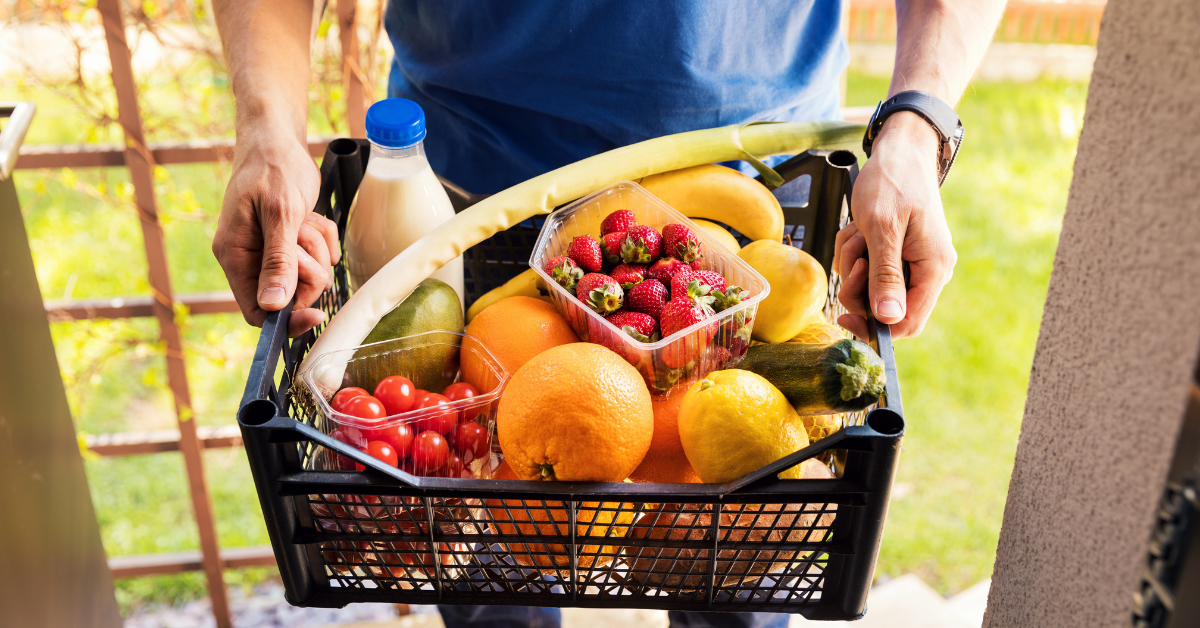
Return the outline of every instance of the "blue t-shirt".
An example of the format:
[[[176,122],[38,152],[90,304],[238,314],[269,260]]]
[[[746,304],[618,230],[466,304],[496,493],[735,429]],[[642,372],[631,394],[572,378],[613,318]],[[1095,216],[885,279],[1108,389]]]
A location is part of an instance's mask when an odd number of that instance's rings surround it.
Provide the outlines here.
[[[825,120],[838,118],[838,77],[848,63],[847,45],[839,27],[842,0],[474,0],[452,1],[390,0],[384,22],[395,49],[388,96],[409,98],[423,106],[427,117],[426,149],[434,170],[474,193],[493,193],[553,169],[608,150],[661,135],[757,120]]]

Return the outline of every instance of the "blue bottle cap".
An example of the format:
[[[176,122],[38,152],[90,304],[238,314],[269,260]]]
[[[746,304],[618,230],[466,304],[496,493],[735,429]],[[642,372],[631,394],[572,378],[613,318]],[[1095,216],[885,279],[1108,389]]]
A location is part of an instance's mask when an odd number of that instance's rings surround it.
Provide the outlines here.
[[[400,98],[387,98],[371,105],[366,115],[365,126],[368,139],[377,144],[390,148],[400,148],[410,146],[423,140],[426,134],[425,116],[421,107],[411,100]]]

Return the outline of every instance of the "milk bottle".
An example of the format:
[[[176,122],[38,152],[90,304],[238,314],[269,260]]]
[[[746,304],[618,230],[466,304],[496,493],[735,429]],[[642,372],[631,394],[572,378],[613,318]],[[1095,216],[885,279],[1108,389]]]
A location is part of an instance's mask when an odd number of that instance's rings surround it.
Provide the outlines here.
[[[351,289],[356,291],[383,266],[406,248],[455,214],[449,198],[428,163],[423,146],[426,133],[424,112],[418,104],[406,99],[392,98],[377,102],[368,109],[365,128],[372,147],[367,169],[350,209],[345,236],[345,254]],[[458,257],[431,276],[448,284],[458,293],[461,304],[464,295],[462,258]]]

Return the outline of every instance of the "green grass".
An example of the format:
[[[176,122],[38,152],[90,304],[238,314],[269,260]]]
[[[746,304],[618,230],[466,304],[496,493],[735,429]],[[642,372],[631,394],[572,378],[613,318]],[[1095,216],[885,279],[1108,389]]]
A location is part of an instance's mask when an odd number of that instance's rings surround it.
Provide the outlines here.
[[[960,258],[955,274],[923,336],[897,344],[908,428],[897,481],[912,486],[910,494],[893,502],[877,572],[894,576],[914,571],[942,592],[958,591],[990,575],[1042,306],[1067,193],[1086,84],[1041,81],[1030,84],[987,83],[973,86],[959,108],[969,131],[963,152],[942,194]],[[17,173],[18,187],[44,298],[91,298],[148,293],[146,265],[126,175],[121,169]],[[78,431],[90,433],[171,428],[175,423],[153,319],[54,324],[54,337]],[[87,472],[106,549],[111,556],[198,548],[182,461],[178,453],[87,461]],[[209,249],[228,171],[222,164],[202,164],[161,168],[156,179],[176,293],[224,289],[226,282]],[[189,378],[198,422],[208,425],[232,423],[257,334],[235,314],[184,318]],[[268,542],[244,456],[241,450],[212,450],[204,458],[222,546],[262,545]],[[41,108],[28,142],[111,141],[110,132],[92,133],[64,98],[22,86],[0,89],[0,97],[35,99]],[[203,577],[195,574],[117,581],[118,594],[125,611],[149,602],[175,602],[204,595]],[[850,75],[848,105],[873,104],[886,89],[886,80]],[[270,575],[271,569],[227,572],[233,583],[252,583]]]

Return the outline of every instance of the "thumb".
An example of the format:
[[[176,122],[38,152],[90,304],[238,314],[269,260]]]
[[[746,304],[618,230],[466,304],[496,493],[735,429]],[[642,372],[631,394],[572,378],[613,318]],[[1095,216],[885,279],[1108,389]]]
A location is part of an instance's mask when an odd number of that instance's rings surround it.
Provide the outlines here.
[[[289,221],[277,219],[273,220],[267,219],[264,225],[264,246],[258,286],[258,303],[260,308],[269,311],[281,310],[291,300],[297,283],[298,263],[295,252],[298,239],[299,225],[292,225]]]
[[[903,263],[901,255],[902,237],[891,238],[884,237],[875,242],[869,243],[869,294],[871,309],[878,321],[887,324],[899,323],[905,318],[907,306],[905,282],[903,274]]]

